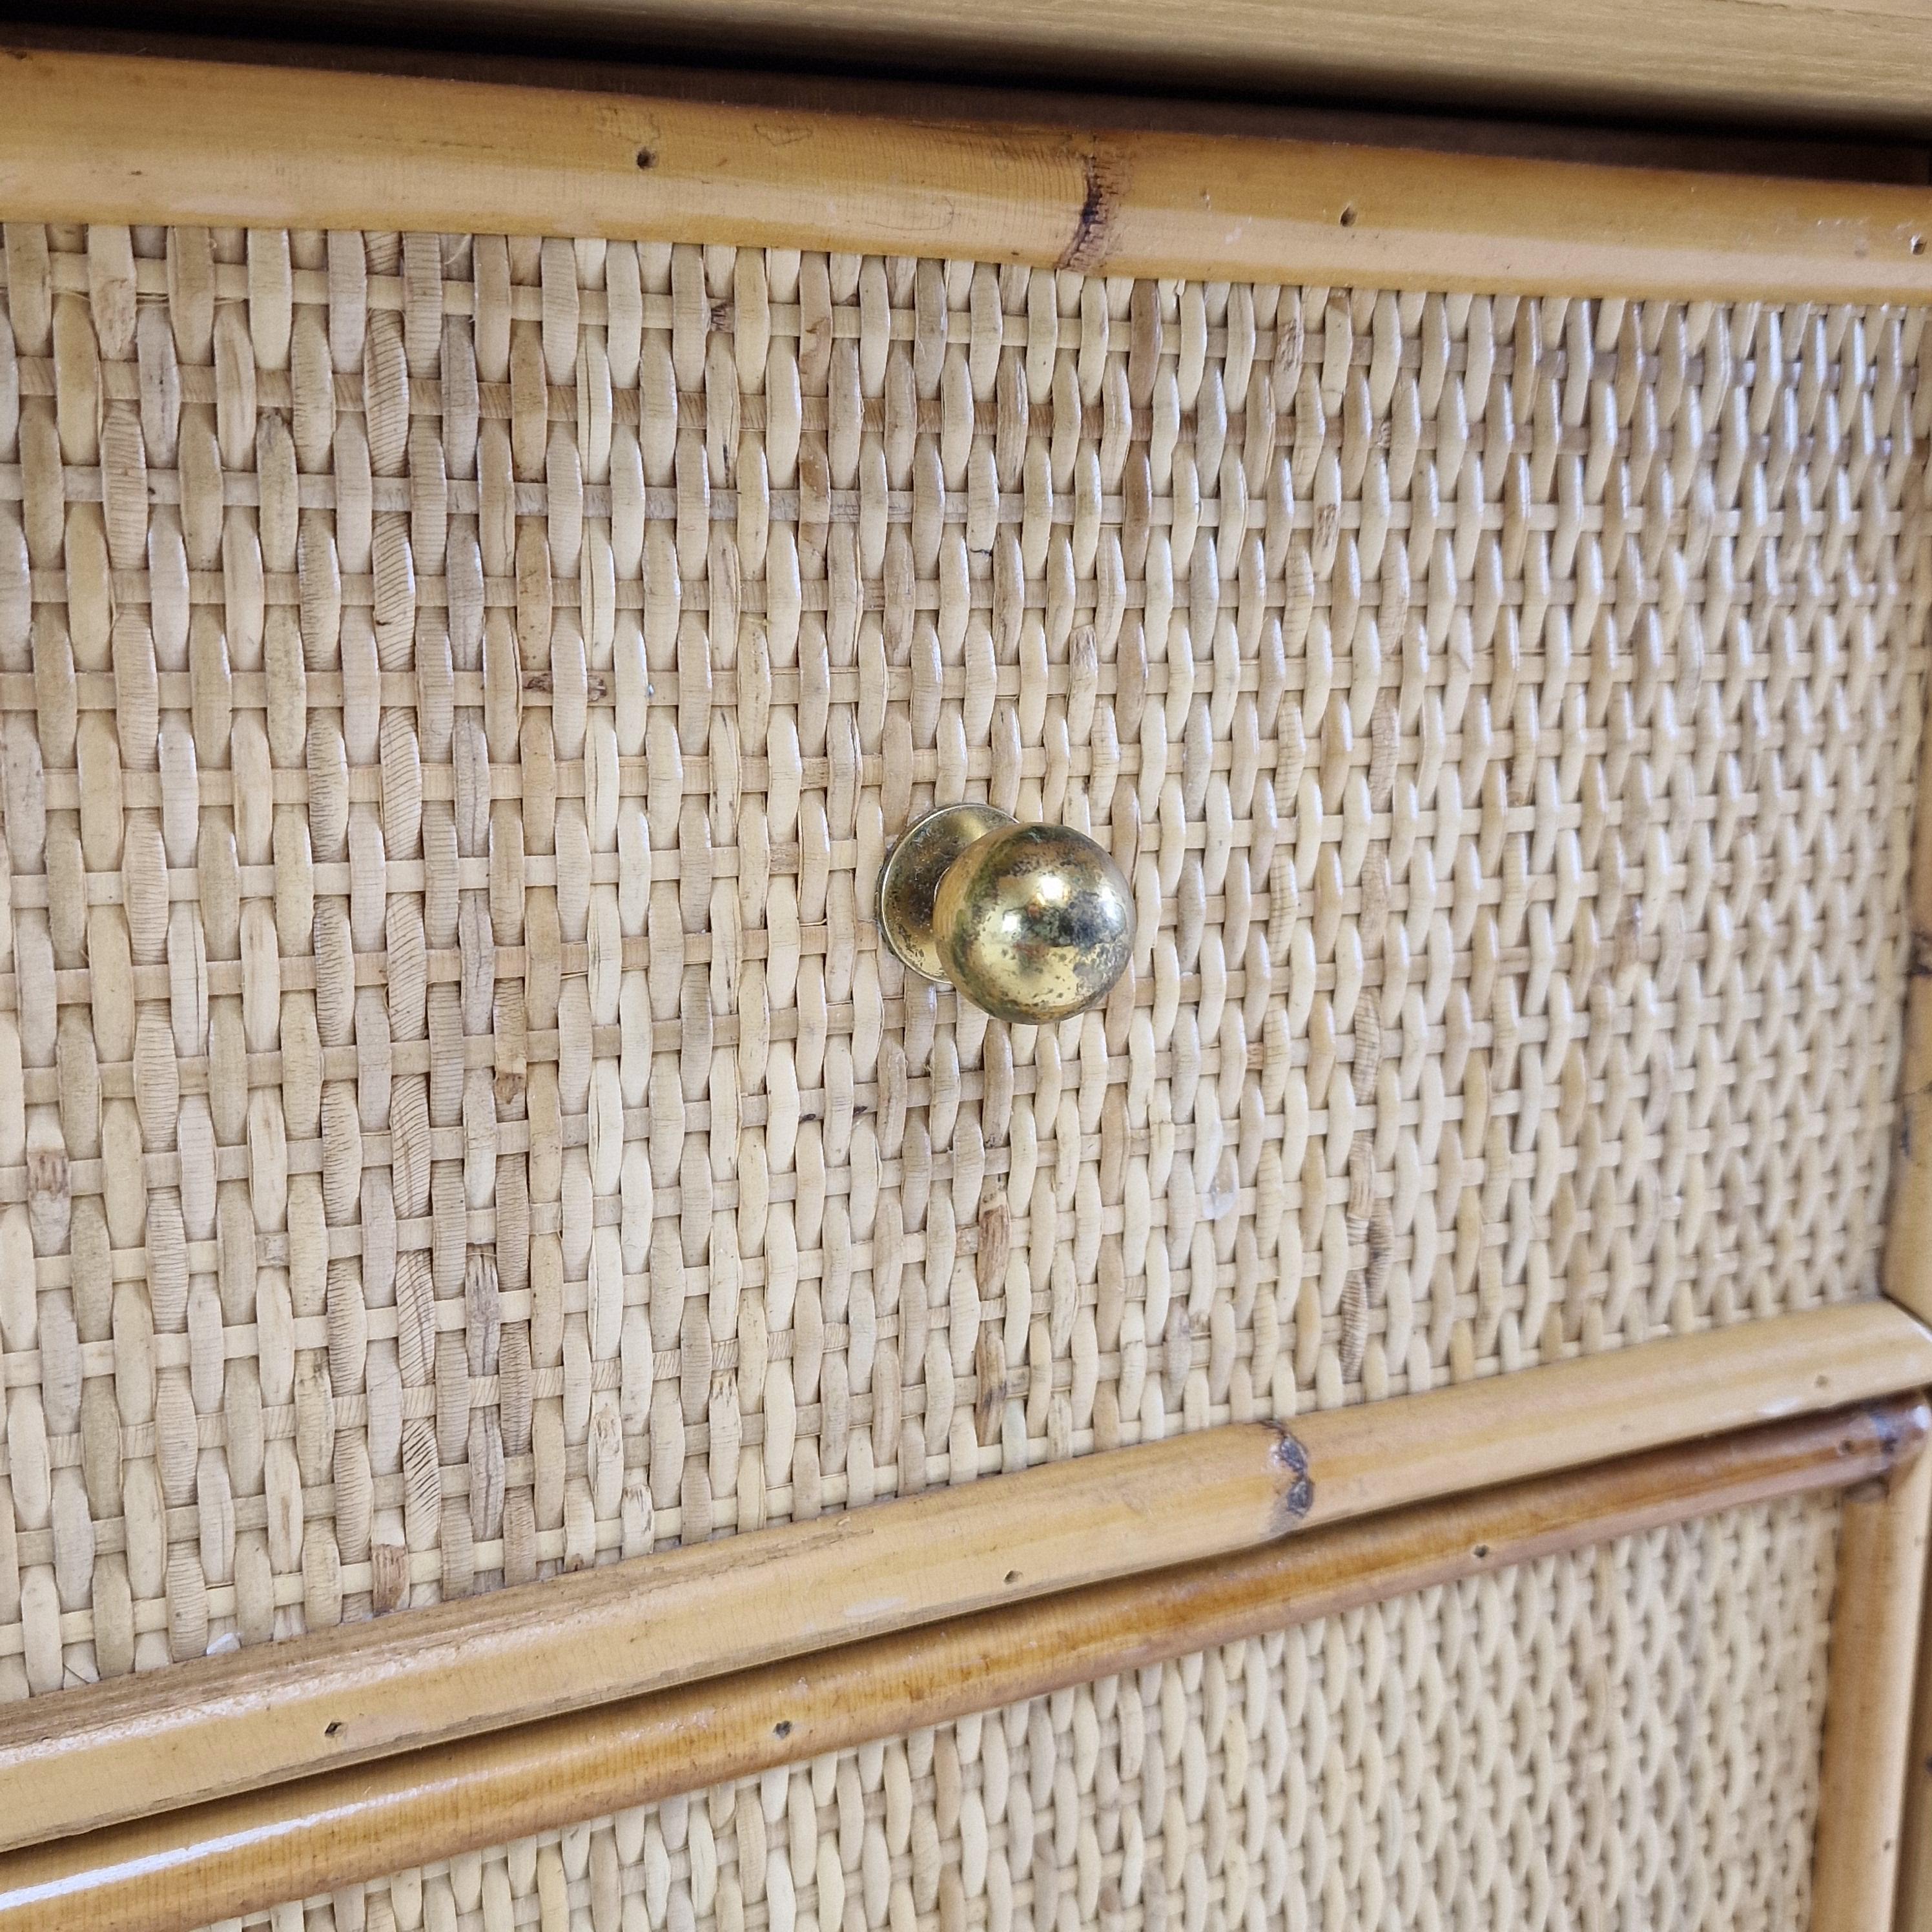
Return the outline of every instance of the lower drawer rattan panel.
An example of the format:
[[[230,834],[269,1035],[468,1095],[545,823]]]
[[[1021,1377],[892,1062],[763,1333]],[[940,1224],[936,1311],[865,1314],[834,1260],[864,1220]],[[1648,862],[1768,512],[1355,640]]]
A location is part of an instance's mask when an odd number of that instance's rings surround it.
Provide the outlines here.
[[[1204,1928],[1738,1928],[1806,1926],[1840,1499],[1827,1495],[1732,1512],[1448,1586],[680,1799],[418,1869],[246,1922],[296,1932],[522,1927],[683,1932],[1204,1932]]]

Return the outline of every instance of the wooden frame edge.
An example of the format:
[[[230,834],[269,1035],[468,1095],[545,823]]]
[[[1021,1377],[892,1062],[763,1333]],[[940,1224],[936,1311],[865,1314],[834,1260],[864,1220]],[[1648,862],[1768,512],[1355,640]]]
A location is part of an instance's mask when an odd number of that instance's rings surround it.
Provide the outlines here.
[[[1903,1046],[1881,1279],[1886,1294],[1923,1319],[1932,1315],[1932,729],[1928,728],[1932,689],[1928,689],[1919,705],[1912,847],[1909,864],[1907,903],[1908,944]]]
[[[1902,1746],[1901,1832],[1891,1920],[1900,1932],[1926,1932],[1932,1925],[1932,1616],[1927,1613],[1925,1586],[1929,1579],[1922,1574],[1918,1579],[1918,1621],[1915,1691],[1910,1736]]]
[[[1874,1480],[1910,1462],[1887,1502],[1849,1504],[1846,1546],[1832,1672],[1834,1720],[1826,1753],[1827,1792],[1879,1798],[1863,1738],[1837,1719],[1838,1700],[1856,1706],[1856,1723],[1881,1718],[1909,1594],[1898,1584],[1913,1549],[1903,1526],[1922,1523],[1932,1459],[1919,1454],[1932,1416],[1917,1394],[1788,1420],[1332,1527],[1205,1563],[1154,1572],[707,1681],[346,1769],[15,1852],[0,1860],[0,1932],[40,1932],[82,1922],[93,1932],[172,1932],[570,1823],[966,1714],[1460,1578],[1756,1502]],[[1844,1908],[1820,1927],[1870,1928],[1874,1883],[1862,1868],[1868,1838],[1855,1832],[1820,1852],[1820,1882]]]
[[[1833,1612],[1816,1835],[1814,1844],[1811,1932],[1876,1932],[1892,1920],[1904,1821],[1908,1750],[1912,1742],[1913,1692],[1926,1568],[1929,1511],[1932,1513],[1932,1458],[1921,1455],[1888,1476],[1852,1490],[1846,1498],[1839,1552],[1838,1594]]]
[[[1100,118],[1113,130],[1150,130],[1562,160],[1603,166],[1919,186],[1932,186],[1932,123],[1918,139],[1904,131],[1871,130],[1868,112],[1856,128],[1675,124],[1594,118],[1585,124],[1521,100],[1478,110],[1468,101],[1324,100],[1302,88],[1286,98],[1177,92],[1171,70],[1152,78],[1151,88],[1094,88],[1102,78],[1089,67],[1058,80],[1016,78],[1009,62],[988,75],[891,76],[794,62],[776,47],[747,64],[713,44],[689,62],[664,46],[593,52],[398,46],[111,28],[76,28],[8,20],[0,23],[0,48],[397,74],[890,118],[1088,128]]]
[[[0,50],[0,214],[13,219],[404,229],[632,238],[958,256],[1121,274],[1243,277],[1446,290],[1704,298],[1918,301],[1932,294],[1932,190],[1764,179],[1244,137],[904,121],[362,72],[310,70],[15,48]]]
[[[1932,1332],[1886,1301],[1826,1308],[1582,1358],[1402,1399],[1307,1414],[1291,1426],[1240,1424],[658,1555],[31,1701],[0,1712],[0,1850],[94,1828],[763,1665],[988,1609],[1251,1547],[1292,1529],[1311,1529],[1793,1416],[1817,1413],[1932,1383]]]
[[[464,44],[479,38],[532,58],[561,46],[616,58],[740,59],[823,71],[829,65],[933,76],[1024,77],[1064,86],[1140,86],[1240,98],[1291,94],[1342,101],[1382,98],[1427,106],[1736,126],[1881,127],[1906,138],[1932,130],[1916,14],[1904,8],[1740,6],[1712,0],[1638,9],[1574,0],[1527,27],[1505,0],[1468,0],[1450,15],[1421,4],[1327,8],[1305,4],[1259,8],[1233,0],[1141,0],[1135,6],[1054,9],[1016,0],[933,0],[916,9],[882,0],[664,0],[647,8],[597,5],[593,0],[419,0],[409,9],[284,0],[254,18],[256,29]],[[206,27],[202,9],[152,1],[138,8],[81,9],[91,23],[118,14],[148,29]],[[217,19],[242,25],[239,9],[219,8]]]

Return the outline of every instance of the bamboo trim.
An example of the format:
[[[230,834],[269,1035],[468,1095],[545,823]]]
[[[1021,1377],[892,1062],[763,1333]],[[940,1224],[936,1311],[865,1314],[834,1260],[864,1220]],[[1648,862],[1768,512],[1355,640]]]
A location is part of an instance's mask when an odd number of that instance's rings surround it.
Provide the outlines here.
[[[1899,1932],[1932,1932],[1932,1617],[1927,1617],[1922,1599],[1916,1670],[1916,1696],[1911,1734],[1905,1748],[1900,1853],[1894,1891],[1893,1921]]]
[[[0,1932],[34,1932],[84,1922],[92,1932],[170,1932],[286,1898],[314,1896],[382,1873],[740,1777],[974,1712],[1471,1575],[1752,1503],[1865,1481],[1916,1456],[1914,1475],[1893,1492],[1923,1496],[1932,1460],[1917,1455],[1932,1419],[1922,1398],[1900,1396],[1854,1410],[1803,1418],[1312,1533],[1206,1563],[1156,1572],[818,1654],[807,1666],[782,1663],[400,1756],[368,1770],[341,1771],[15,1853],[0,1862]],[[1890,1688],[1862,1665],[1892,1659],[1898,1592],[1886,1583],[1875,1605],[1862,1568],[1849,1546],[1832,1693],[1875,1713]],[[1858,1504],[1884,1550],[1898,1508]],[[1880,1647],[1867,1652],[1862,1637],[1883,1628]]]
[[[0,67],[0,209],[11,218],[418,230],[628,237],[980,258],[1133,275],[1252,276],[1404,288],[1703,298],[1921,301],[1932,293],[1932,194],[1919,188],[1774,181],[1232,137],[937,124],[408,77],[20,50]]]
[[[1007,1603],[1250,1546],[1292,1528],[1336,1522],[1768,1421],[1881,1397],[1932,1381],[1932,1332],[1887,1302],[1832,1307],[1584,1358],[1407,1399],[1310,1414],[1288,1435],[1265,1425],[1237,1425],[641,1559],[293,1641],[17,1704],[0,1718],[0,1850],[731,1671]]]
[[[1909,1733],[1892,1738],[1892,1708],[1859,1715],[1884,1718],[1890,1760],[1898,1764],[1897,1789],[1862,1794],[1841,1790],[1856,1765],[1844,1722],[1828,1726],[1814,1880],[1820,1928],[1881,1924],[1894,1918],[1899,1932],[1932,1932],[1932,1623],[1923,1610],[1928,1580],[1922,1547],[1912,1570],[1913,1639],[1894,1670],[1892,1702],[1910,1714]],[[1932,734],[1921,730],[1910,893],[1911,964],[1906,986],[1903,1054],[1881,1280],[1887,1296],[1923,1318],[1932,1308],[1932,812],[1925,808],[1932,774]],[[1878,1823],[1898,1821],[1897,1854],[1872,1853],[1855,1828],[1831,1821],[1834,1810],[1848,1802],[1862,1805]],[[1860,1856],[1885,1882],[1881,1901],[1865,1898]],[[1840,1699],[1836,1675],[1844,1648],[1835,1634],[1828,1710],[1837,1712]],[[1855,1534],[1870,1540],[1878,1526],[1862,1510]],[[1848,1543],[1844,1558],[1872,1560]],[[1883,1766],[1875,1751],[1868,1762]]]
[[[1813,1885],[1812,1932],[1870,1932],[1891,1922],[1902,1831],[1912,1712],[1912,1686],[1925,1576],[1929,1510],[1932,1510],[1932,1460],[1922,1456],[1888,1481],[1847,1496],[1840,1540],[1838,1594],[1834,1610]]]
[[[1921,728],[1909,902],[1911,963],[1906,987],[1904,1055],[1893,1147],[1893,1175],[1887,1212],[1882,1282],[1887,1295],[1922,1318],[1932,1315],[1932,811],[1925,808],[1932,777],[1932,735]]]

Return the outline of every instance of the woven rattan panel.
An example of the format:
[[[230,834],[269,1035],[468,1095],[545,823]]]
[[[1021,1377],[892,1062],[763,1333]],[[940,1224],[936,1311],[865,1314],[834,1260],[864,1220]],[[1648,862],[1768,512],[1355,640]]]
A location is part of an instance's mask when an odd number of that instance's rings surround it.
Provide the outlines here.
[[[291,1932],[596,1928],[596,1932],[980,1932],[1396,1926],[1498,1932],[1552,1926],[1655,1931],[1806,1928],[1838,1510],[1831,1496],[1743,1510],[1414,1596],[670,1803],[422,1869],[248,1922]]]
[[[0,1688],[13,1694],[1174,1431],[1402,1391],[1873,1289],[1904,981],[1903,888],[1925,652],[1920,313],[1507,300],[1127,281],[949,263],[584,242],[9,226],[0,353],[0,1318],[7,1411],[0,1519]],[[1103,1010],[1043,1032],[993,1024],[880,957],[868,900],[883,847],[923,805],[967,794],[1093,830],[1124,861],[1141,910],[1135,964]]]

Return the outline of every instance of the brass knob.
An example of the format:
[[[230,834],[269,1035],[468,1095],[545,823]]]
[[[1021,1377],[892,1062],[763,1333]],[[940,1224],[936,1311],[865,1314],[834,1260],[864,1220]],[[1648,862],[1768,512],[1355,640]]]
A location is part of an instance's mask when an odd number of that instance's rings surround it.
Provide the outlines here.
[[[1084,1011],[1103,999],[1124,971],[1133,943],[1134,908],[1127,883],[1108,853],[1089,838],[1058,825],[1024,825],[988,805],[968,802],[940,808],[911,825],[887,856],[880,879],[878,920],[889,948],[907,967],[929,979],[948,981],[970,1003],[992,1016],[1016,1023],[1051,1024]]]

